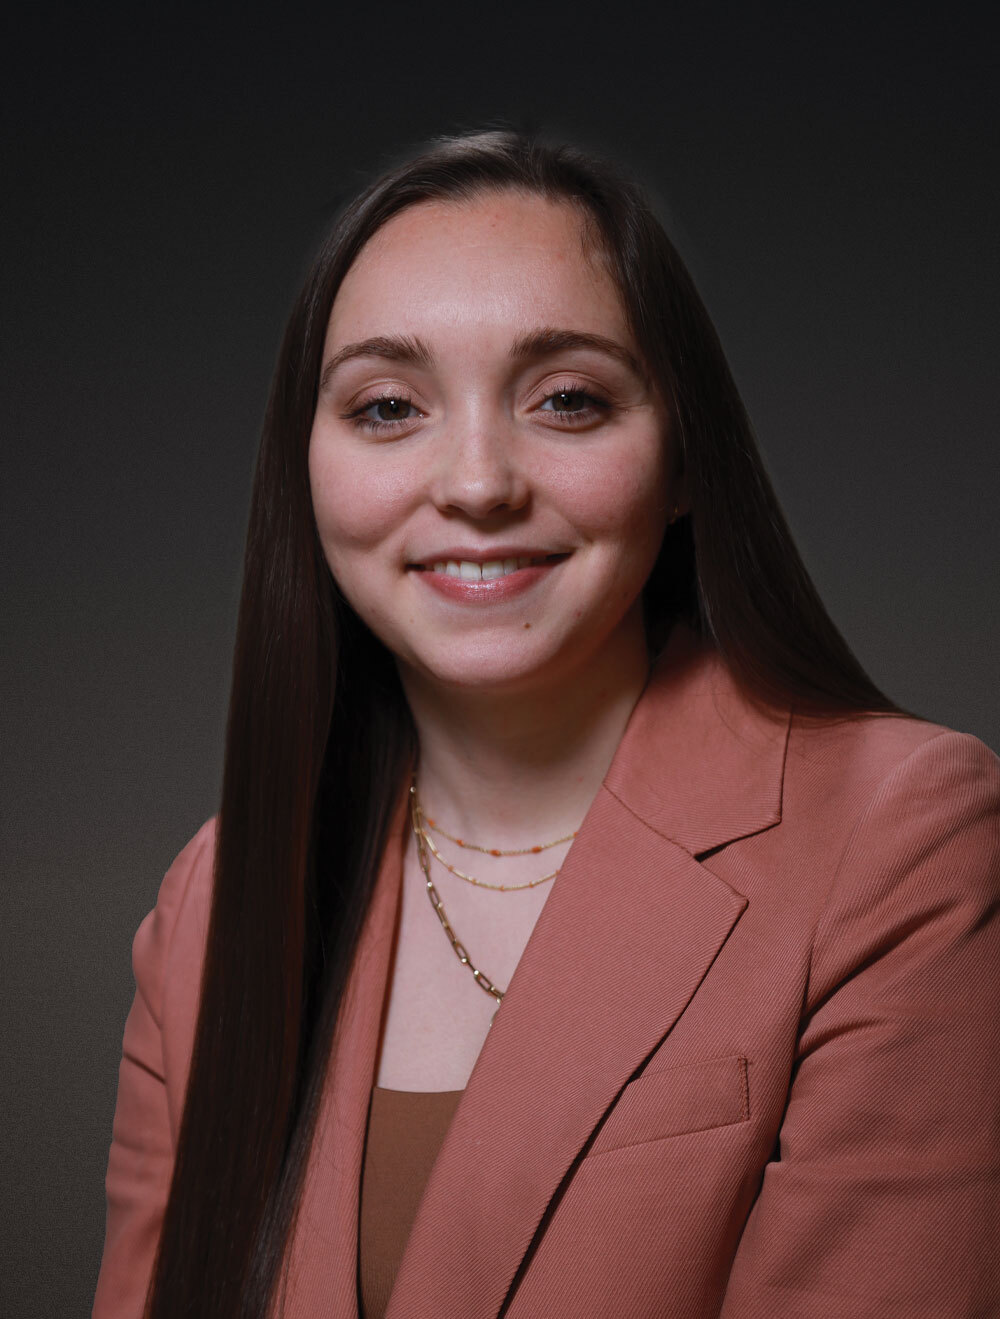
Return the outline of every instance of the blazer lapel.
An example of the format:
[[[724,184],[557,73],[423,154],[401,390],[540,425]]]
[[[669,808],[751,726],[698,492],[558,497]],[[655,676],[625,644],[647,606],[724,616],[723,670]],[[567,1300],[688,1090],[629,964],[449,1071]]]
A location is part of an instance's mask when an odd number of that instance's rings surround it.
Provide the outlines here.
[[[424,1192],[387,1311],[387,1319],[462,1315],[464,1319],[493,1319],[499,1313],[551,1199],[622,1087],[675,1024],[746,906],[746,899],[695,861],[693,854],[774,825],[780,817],[780,790],[788,717],[773,718],[747,705],[718,663],[695,644],[689,633],[679,632],[656,669],[631,718],[616,757],[551,890],[468,1083]]]

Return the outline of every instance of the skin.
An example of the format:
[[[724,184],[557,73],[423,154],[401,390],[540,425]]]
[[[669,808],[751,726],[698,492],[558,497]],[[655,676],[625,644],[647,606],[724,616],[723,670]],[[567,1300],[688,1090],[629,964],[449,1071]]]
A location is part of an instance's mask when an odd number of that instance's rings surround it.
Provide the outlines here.
[[[508,849],[576,830],[602,779],[649,670],[639,600],[673,509],[685,505],[671,437],[669,407],[647,380],[615,286],[571,205],[509,190],[460,203],[421,203],[392,218],[363,248],[337,294],[326,335],[323,378],[310,441],[309,469],[316,520],[327,561],[346,598],[395,656],[420,739],[420,790],[426,809],[468,837]],[[449,1089],[464,1085],[495,1007],[446,946],[411,846],[404,866],[403,911],[378,1083],[404,1089]],[[475,889],[438,868],[433,877],[454,925],[480,966],[501,985],[508,982],[551,885],[507,895]],[[562,557],[522,576],[524,588],[457,601],[433,586],[427,568],[459,546],[481,562],[512,546]],[[452,848],[452,860],[493,883],[521,883],[561,864],[566,846],[537,857],[476,866]],[[551,329],[602,338],[613,350],[563,345],[513,359],[512,347]],[[336,361],[350,346],[378,337],[419,341],[424,355],[408,362],[382,350]]]
[[[640,651],[643,644],[636,600],[660,545],[670,501],[668,412],[644,381],[608,354],[579,348],[513,364],[507,354],[516,337],[545,326],[600,334],[637,355],[615,288],[599,261],[583,248],[578,218],[569,207],[511,193],[465,205],[426,204],[408,210],[385,225],[359,256],[336,298],[326,340],[325,363],[348,344],[379,335],[417,338],[435,358],[427,367],[367,356],[345,362],[325,378],[310,443],[310,476],[320,535],[331,569],[350,602],[417,680],[431,686],[527,695],[566,681],[606,649]],[[510,542],[569,554],[535,589],[493,609],[456,606],[435,595],[408,565],[433,559],[457,543],[487,553]],[[390,415],[375,432],[347,416],[380,395],[411,400],[408,405],[369,405],[364,420]],[[611,404],[600,409],[583,403],[586,390]],[[567,387],[580,395],[569,401],[547,397]]]

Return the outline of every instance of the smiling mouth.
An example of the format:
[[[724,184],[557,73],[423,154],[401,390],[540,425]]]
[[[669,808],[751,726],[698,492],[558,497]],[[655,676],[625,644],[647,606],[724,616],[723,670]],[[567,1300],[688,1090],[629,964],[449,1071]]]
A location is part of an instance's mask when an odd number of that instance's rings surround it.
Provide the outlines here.
[[[495,580],[512,574],[524,568],[541,566],[560,561],[569,556],[565,552],[532,556],[512,557],[481,562],[465,560],[442,560],[427,564],[417,564],[411,565],[415,570],[439,574],[471,582]]]

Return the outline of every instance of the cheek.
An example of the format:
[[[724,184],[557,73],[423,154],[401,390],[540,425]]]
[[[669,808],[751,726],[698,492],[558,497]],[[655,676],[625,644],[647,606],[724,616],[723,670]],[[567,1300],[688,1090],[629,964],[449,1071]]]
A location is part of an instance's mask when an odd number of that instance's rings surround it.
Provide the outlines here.
[[[398,474],[363,459],[365,455],[349,454],[315,440],[310,444],[309,467],[312,502],[321,541],[332,570],[337,573],[337,563],[354,552],[369,551],[392,534],[405,512],[407,484]]]
[[[570,479],[564,485],[565,497],[573,510],[574,521],[589,538],[618,543],[636,557],[645,558],[658,547],[666,524],[669,480],[665,463],[658,448],[637,447],[613,454],[581,455]]]
[[[343,451],[343,447],[312,442],[309,453],[309,471],[312,501],[318,533],[326,561],[349,605],[385,641],[385,619],[379,603],[386,597],[382,560],[375,551],[392,543],[393,535],[406,519],[403,499],[405,484],[364,460],[365,456]]]

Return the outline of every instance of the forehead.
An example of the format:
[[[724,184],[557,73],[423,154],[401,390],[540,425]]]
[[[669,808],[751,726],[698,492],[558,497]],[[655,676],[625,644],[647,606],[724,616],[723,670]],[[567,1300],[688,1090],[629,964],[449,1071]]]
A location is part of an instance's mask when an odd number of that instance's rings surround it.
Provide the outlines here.
[[[557,202],[524,192],[486,193],[467,201],[421,202],[394,216],[375,233],[356,258],[337,294],[330,321],[328,344],[382,333],[465,333],[492,328],[520,332],[540,324],[613,335],[627,343],[630,338],[619,293],[578,209],[568,202]]]

